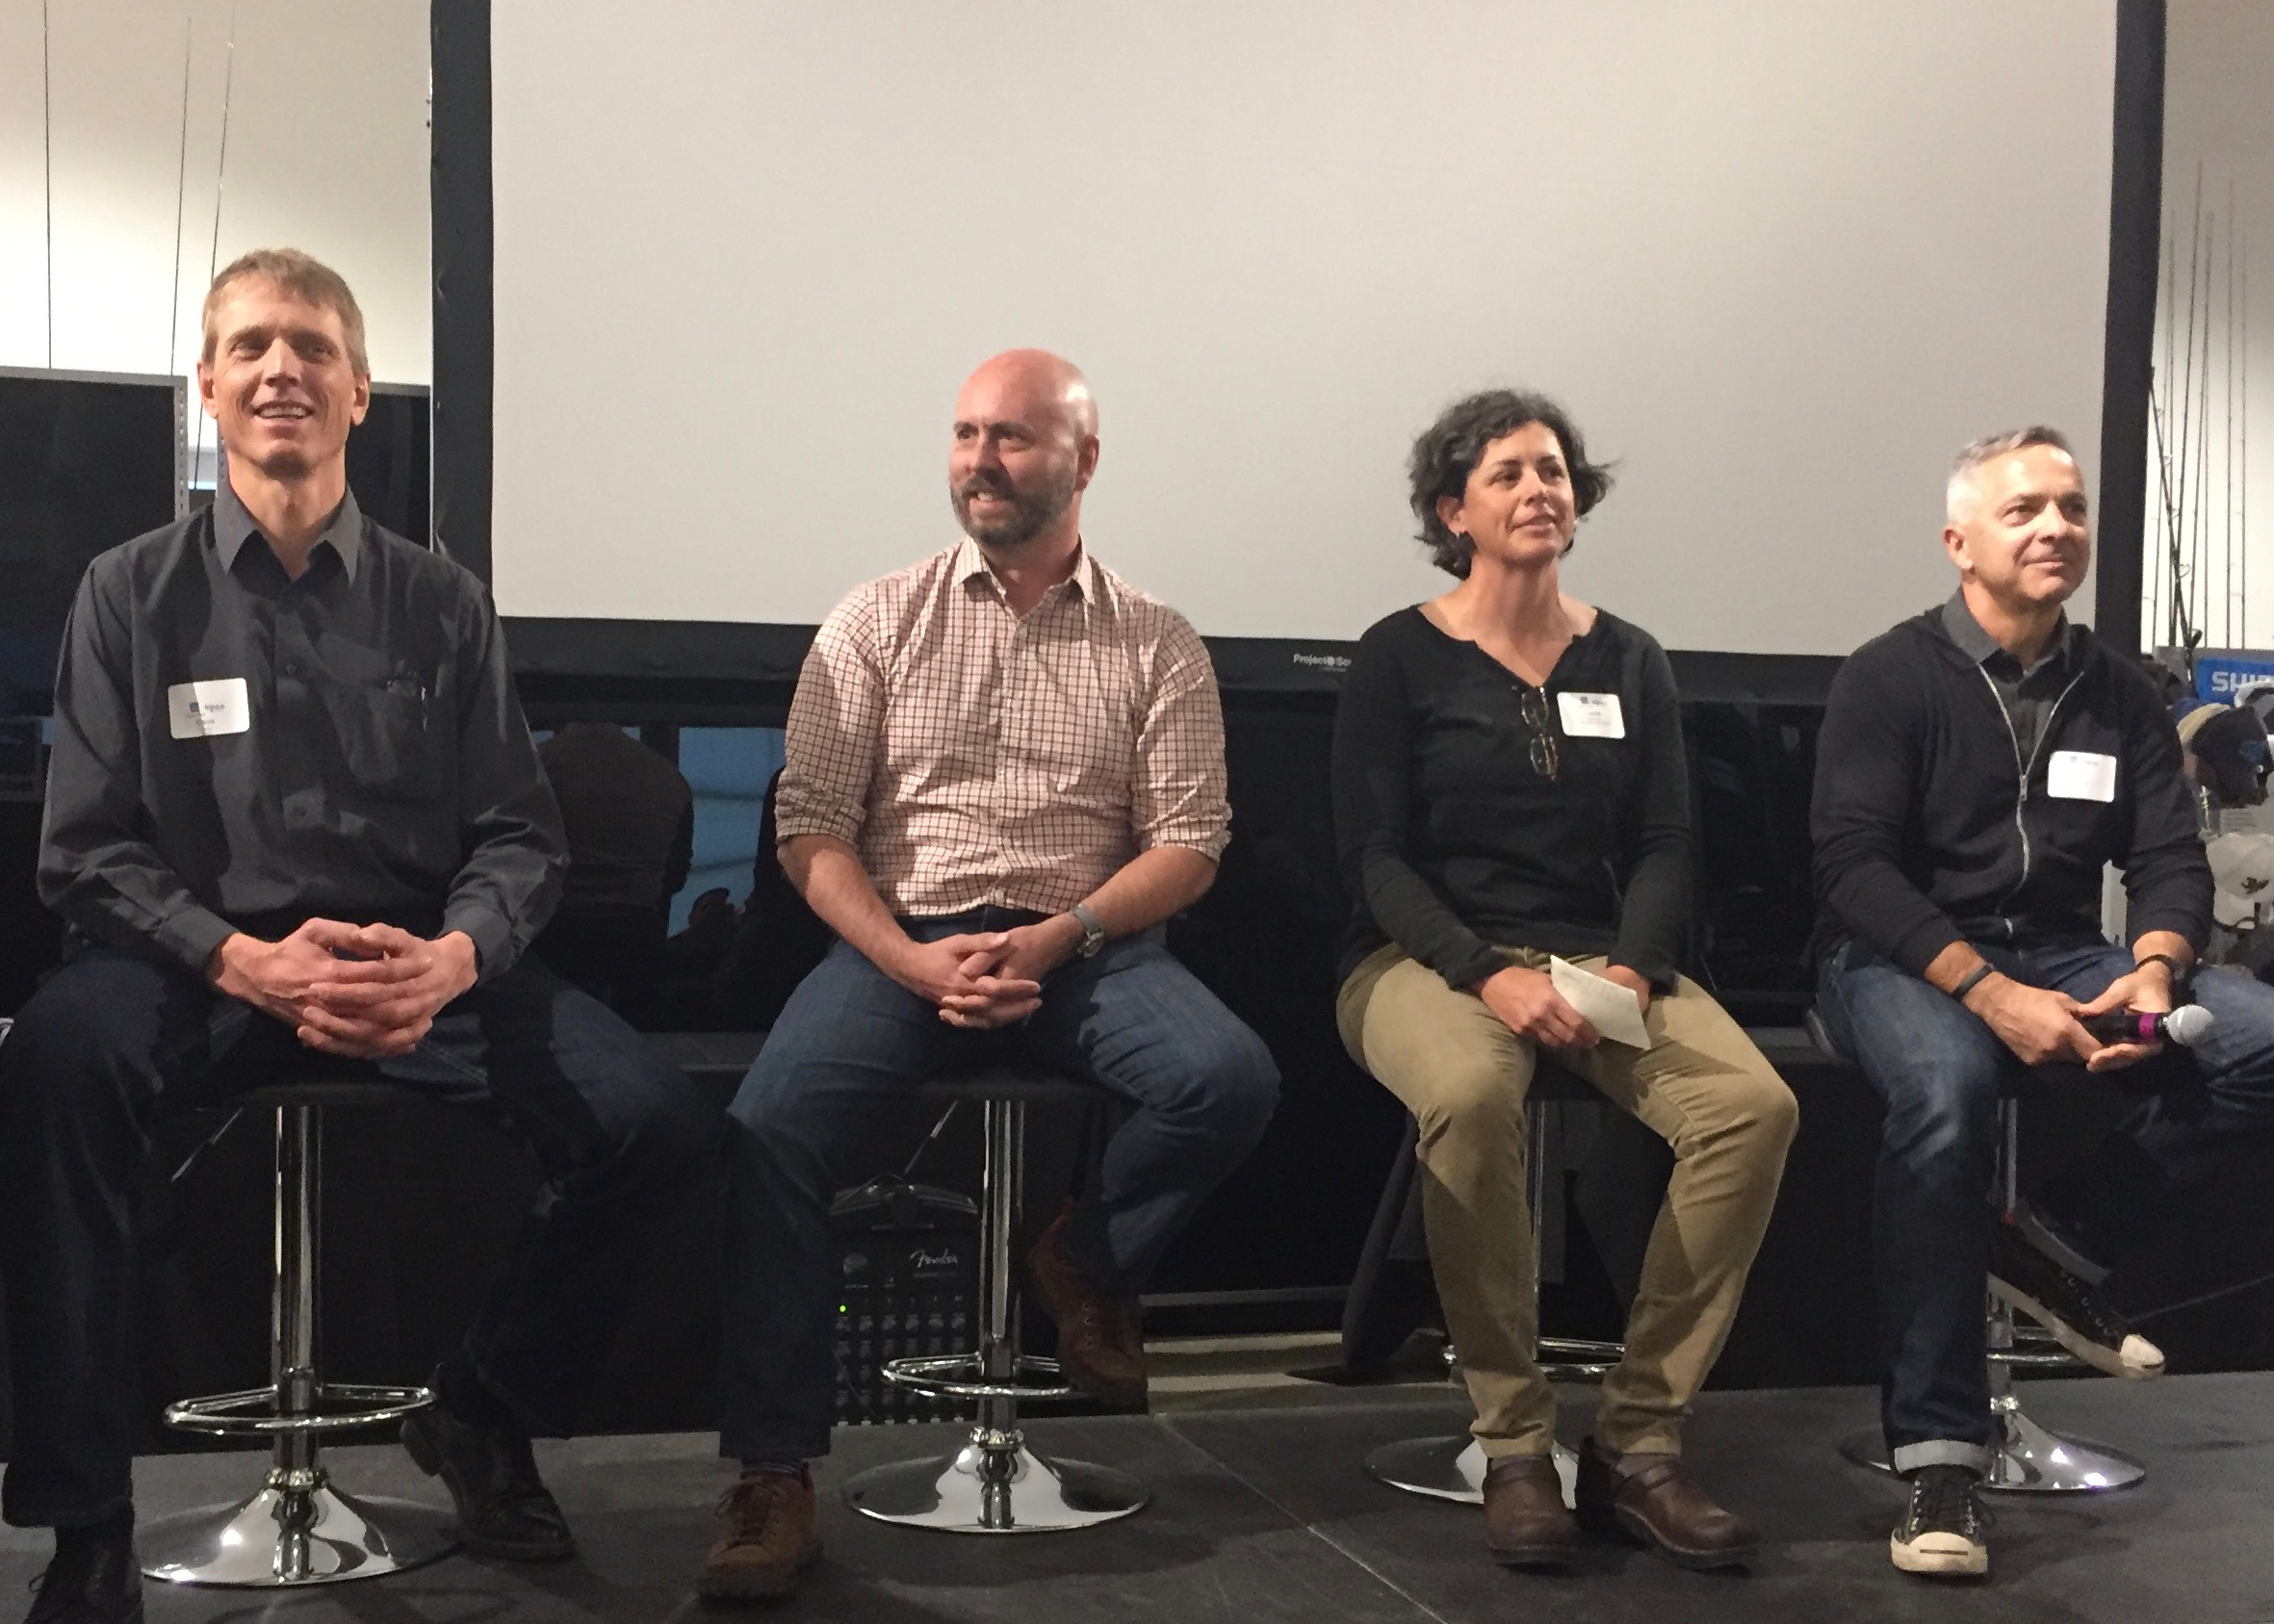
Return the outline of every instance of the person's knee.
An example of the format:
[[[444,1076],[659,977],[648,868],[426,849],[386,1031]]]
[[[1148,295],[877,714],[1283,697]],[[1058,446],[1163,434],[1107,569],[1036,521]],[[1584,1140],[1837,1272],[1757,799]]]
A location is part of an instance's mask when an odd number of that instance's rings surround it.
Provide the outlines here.
[[[82,1112],[115,1096],[116,1093],[94,1085],[146,1053],[152,1043],[142,1022],[121,1017],[150,1000],[149,967],[105,955],[81,961],[57,973],[27,1001],[0,1048],[0,1108],[13,1112],[33,1108],[44,1117],[57,1112]]]
[[[1921,1174],[1971,1179],[1977,1166],[1992,1154],[1996,1128],[1997,1080],[1994,1070],[1984,1073],[1964,1067],[1920,1065],[1892,1067],[1882,1075],[1888,1109],[1882,1130],[1883,1148]]]
[[[1726,1086],[1726,1100],[1731,1119],[1741,1136],[1766,1156],[1783,1157],[1796,1136],[1799,1118],[1798,1100],[1788,1084],[1772,1070],[1766,1068],[1735,1073]]]
[[[1213,1133],[1246,1149],[1261,1138],[1278,1107],[1281,1074],[1266,1044],[1250,1029],[1234,1021],[1191,1049],[1188,1096],[1196,1114],[1204,1118]]]
[[[701,1088],[675,1068],[659,1063],[645,1069],[629,1137],[643,1161],[659,1172],[685,1173],[716,1154],[723,1124],[722,1115]]]
[[[1470,1144],[1502,1139],[1520,1146],[1525,1134],[1524,1096],[1505,1068],[1486,1055],[1463,1056],[1433,1069],[1425,1091],[1413,1108],[1424,1147],[1447,1137]]]

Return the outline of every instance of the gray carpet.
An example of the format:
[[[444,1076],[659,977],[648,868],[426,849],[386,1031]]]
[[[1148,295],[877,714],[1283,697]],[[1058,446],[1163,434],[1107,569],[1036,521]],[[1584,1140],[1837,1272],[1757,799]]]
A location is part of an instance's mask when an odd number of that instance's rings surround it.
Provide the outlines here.
[[[1709,1394],[1698,1405],[1690,1454],[1703,1480],[1764,1529],[1769,1545],[1749,1575],[1683,1574],[1636,1550],[1595,1547],[1581,1572],[1553,1579],[1501,1572],[1483,1558],[1476,1511],[1401,1496],[1369,1482],[1357,1462],[1378,1442],[1460,1427],[1463,1408],[1439,1392],[1324,1394],[1311,1405],[1034,1424],[1037,1444],[1136,1472],[1151,1482],[1154,1503],[1131,1520],[1081,1534],[982,1539],[899,1531],[847,1513],[829,1491],[853,1470],[949,1443],[945,1429],[866,1429],[842,1432],[822,1476],[828,1559],[796,1601],[757,1616],[910,1624],[939,1621],[1271,1620],[1727,1620],[1747,1624],[1864,1620],[2270,1624],[2274,1603],[2274,1375],[2175,1378],[2148,1387],[2097,1380],[2029,1383],[2024,1398],[2039,1421],[2135,1453],[2151,1464],[2144,1485],[2084,1501],[1994,1500],[1993,1574],[1983,1585],[1930,1586],[1894,1573],[1884,1553],[1899,1488],[1838,1458],[1833,1441],[1873,1419],[1873,1395],[1854,1389]],[[708,1539],[711,1505],[730,1477],[706,1435],[605,1438],[540,1447],[542,1463],[583,1540],[576,1560],[524,1568],[457,1557],[413,1574],[292,1595],[152,1588],[150,1624],[258,1619],[394,1624],[700,1618],[690,1581]],[[253,1458],[204,1454],[149,1458],[137,1471],[144,1516],[243,1492],[258,1471]],[[438,1492],[389,1447],[337,1451],[337,1475],[348,1488],[431,1500]],[[19,1597],[45,1557],[46,1535],[0,1532],[0,1597]],[[1566,1436],[1584,1432],[1590,1394],[1567,1393]],[[20,1615],[20,1603],[0,1600],[0,1624]]]

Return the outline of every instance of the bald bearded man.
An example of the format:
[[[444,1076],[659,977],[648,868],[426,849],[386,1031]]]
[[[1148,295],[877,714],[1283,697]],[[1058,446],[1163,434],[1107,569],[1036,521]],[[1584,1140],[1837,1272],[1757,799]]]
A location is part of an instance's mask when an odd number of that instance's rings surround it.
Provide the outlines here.
[[[1221,711],[1207,653],[1186,620],[1101,567],[1083,546],[1079,506],[1099,459],[1095,401],[1079,371],[1042,350],[1012,350],[980,366],[956,400],[948,491],[966,538],[919,564],[858,588],[830,614],[807,657],[791,709],[778,804],[778,845],[787,874],[840,940],[788,1003],[731,1107],[721,1453],[743,1462],[698,1585],[713,1601],[780,1596],[819,1555],[808,1461],[827,1452],[834,1404],[837,1283],[827,1212],[848,1148],[876,1111],[961,1054],[1019,1055],[1092,1080],[1127,1109],[1091,1190],[1047,1226],[1027,1259],[1029,1285],[1057,1325],[1066,1378],[1100,1402],[1134,1408],[1147,1396],[1136,1293],[1170,1242],[1263,1134],[1277,1100],[1278,1072],[1263,1044],[1164,949],[1163,923],[1207,891],[1229,835]]]

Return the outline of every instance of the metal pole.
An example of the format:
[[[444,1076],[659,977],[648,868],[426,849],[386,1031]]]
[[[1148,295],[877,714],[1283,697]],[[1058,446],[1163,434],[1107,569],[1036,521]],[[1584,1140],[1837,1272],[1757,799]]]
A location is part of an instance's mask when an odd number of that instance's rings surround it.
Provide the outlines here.
[[[320,1396],[316,1379],[321,1145],[320,1112],[312,1105],[280,1106],[276,1115],[276,1170],[271,1371],[278,1415],[312,1416]],[[284,1579],[306,1579],[310,1573],[309,1534],[316,1516],[315,1492],[323,1483],[317,1436],[312,1431],[289,1430],[275,1434],[270,1487],[279,1495],[275,1572]]]
[[[985,1158],[982,1189],[987,1205],[981,1284],[986,1323],[981,1349],[981,1380],[1008,1386],[1016,1380],[1019,1368],[1019,1328],[1014,1316],[1012,1253],[1018,1220],[1018,1193],[1023,1143],[1024,1106],[1014,1100],[990,1096],[984,1104]],[[1020,1441],[1015,1399],[982,1397],[973,1437],[980,1492],[980,1522],[989,1530],[1013,1527],[1011,1490]]]

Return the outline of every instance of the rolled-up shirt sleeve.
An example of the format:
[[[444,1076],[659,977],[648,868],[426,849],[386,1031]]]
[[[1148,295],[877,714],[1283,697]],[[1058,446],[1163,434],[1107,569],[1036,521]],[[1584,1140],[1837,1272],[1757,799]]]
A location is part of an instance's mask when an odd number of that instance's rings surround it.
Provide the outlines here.
[[[83,579],[66,625],[55,690],[54,730],[37,885],[42,901],[88,938],[116,945],[153,944],[199,974],[234,927],[196,896],[152,840],[141,786],[142,740],[133,689],[133,646],[123,573],[100,560]]]
[[[511,967],[549,921],[559,900],[568,856],[561,815],[514,690],[502,627],[487,597],[470,597],[460,615],[461,683],[457,721],[458,817],[466,853],[445,903],[443,932],[463,931],[476,945],[483,981]]]
[[[776,802],[777,845],[804,835],[824,835],[854,845],[859,839],[882,745],[886,685],[879,657],[871,592],[866,586],[841,603],[821,626],[804,660],[786,726],[785,758]]]
[[[1204,643],[1185,620],[1172,613],[1158,647],[1151,692],[1139,726],[1133,780],[1132,830],[1139,851],[1169,845],[1193,850],[1213,862],[1220,860],[1230,839],[1224,727],[1220,696]]]

